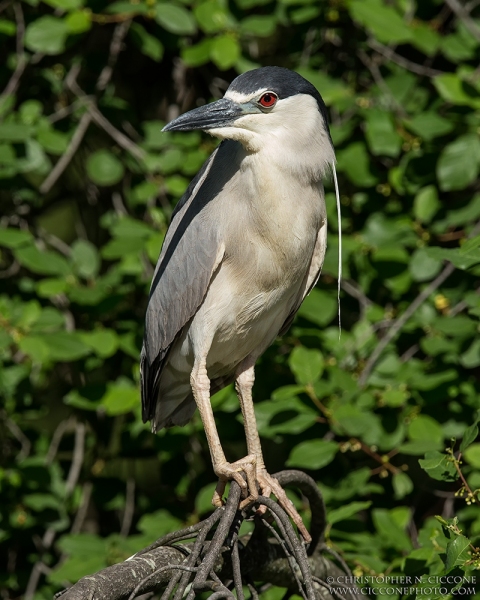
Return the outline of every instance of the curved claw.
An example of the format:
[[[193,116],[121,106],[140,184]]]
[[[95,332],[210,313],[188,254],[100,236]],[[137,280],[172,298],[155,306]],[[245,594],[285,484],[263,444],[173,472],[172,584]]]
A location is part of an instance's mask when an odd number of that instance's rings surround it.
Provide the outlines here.
[[[227,481],[236,480],[242,491],[243,498],[238,508],[243,509],[255,502],[259,495],[258,486],[263,496],[268,497],[274,493],[278,503],[287,513],[297,527],[306,543],[310,543],[312,539],[292,501],[288,498],[285,491],[277,480],[264,469],[256,469],[256,456],[251,454],[233,463],[224,463],[215,467],[215,472],[219,479],[212,500],[212,504],[217,507],[223,506],[223,496]],[[257,511],[257,515],[263,515],[267,507],[261,506]],[[245,479],[241,474],[244,473]]]
[[[235,480],[241,488],[244,499],[249,492],[248,499],[254,500],[258,497],[258,493],[256,475],[256,456],[252,454],[245,457],[233,463],[224,463],[220,465],[216,465],[214,470],[219,479],[212,500],[214,506],[219,507],[223,505],[223,495],[227,481]],[[246,474],[244,478],[241,473]]]
[[[287,496],[285,491],[280,484],[277,479],[272,476],[264,469],[261,471],[257,472],[257,479],[263,496],[268,497],[273,493],[276,496],[278,504],[285,510],[296,526],[304,539],[306,543],[310,543],[312,539],[293,503]],[[260,514],[264,514],[266,507],[260,506],[258,513]]]

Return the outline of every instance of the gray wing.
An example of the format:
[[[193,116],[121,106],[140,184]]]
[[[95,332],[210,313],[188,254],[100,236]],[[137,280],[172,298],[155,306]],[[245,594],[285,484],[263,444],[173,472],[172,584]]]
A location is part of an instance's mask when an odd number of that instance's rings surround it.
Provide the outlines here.
[[[311,290],[316,284],[320,276],[323,265],[327,243],[327,223],[326,217],[318,233],[316,242],[312,256],[308,273],[306,277],[302,292],[289,315],[285,321],[278,335],[282,336],[290,327],[299,308],[305,297],[309,294]]]
[[[160,376],[171,346],[184,327],[192,318],[203,300],[214,272],[219,263],[219,255],[222,251],[222,244],[217,224],[203,218],[202,212],[210,201],[221,191],[228,173],[215,173],[215,178],[208,176],[223,144],[221,144],[206,162],[192,181],[173,213],[172,220],[166,235],[153,277],[146,315],[145,331],[140,364],[142,403],[142,415],[144,422],[154,417],[157,399]]]

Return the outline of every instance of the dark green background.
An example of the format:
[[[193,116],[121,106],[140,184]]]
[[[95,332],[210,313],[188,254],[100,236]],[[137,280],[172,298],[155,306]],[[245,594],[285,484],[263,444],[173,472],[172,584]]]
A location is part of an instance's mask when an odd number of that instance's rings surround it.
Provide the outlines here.
[[[322,278],[303,305],[291,330],[259,360],[254,396],[267,465],[271,473],[286,466],[304,469],[320,483],[328,508],[327,542],[343,555],[356,575],[474,573],[479,564],[480,513],[475,489],[480,487],[480,450],[475,423],[480,401],[479,277],[480,163],[480,9],[475,2],[389,0],[180,0],[176,2],[57,0],[14,2],[0,2],[0,172],[0,587],[2,598],[48,598],[69,581],[123,559],[167,531],[197,520],[207,512],[215,480],[199,416],[190,425],[153,436],[140,417],[138,363],[149,284],[172,208],[217,142],[199,133],[161,134],[162,124],[186,110],[219,97],[238,73],[262,65],[274,64],[296,69],[318,87],[329,109],[341,190],[345,280],[341,299],[343,328],[339,341],[336,298],[337,224],[332,186],[328,182],[329,242]],[[245,455],[244,435],[235,394],[228,388],[213,399],[220,435],[231,461]],[[271,590],[269,600],[281,598],[283,590]],[[306,507],[294,497],[307,520]]]

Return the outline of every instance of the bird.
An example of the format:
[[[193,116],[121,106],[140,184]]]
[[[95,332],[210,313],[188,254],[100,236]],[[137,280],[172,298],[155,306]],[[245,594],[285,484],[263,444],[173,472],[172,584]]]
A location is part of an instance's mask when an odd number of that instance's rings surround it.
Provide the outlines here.
[[[273,493],[297,526],[306,542],[310,536],[295,508],[278,482],[266,469],[255,419],[252,392],[256,361],[273,342],[289,328],[304,298],[318,281],[324,260],[327,237],[327,218],[323,184],[331,168],[334,174],[339,209],[338,185],[334,168],[335,154],[324,101],[315,87],[298,73],[282,67],[268,66],[244,72],[234,79],[221,99],[186,112],[173,120],[162,129],[166,132],[201,130],[222,140],[194,178],[175,208],[153,276],[146,313],[144,340],[140,358],[142,413],[144,422],[150,421],[154,433],[165,427],[186,425],[198,407],[218,482],[212,501],[213,506],[221,506],[227,481],[236,481],[242,489],[243,504]],[[234,462],[228,462],[219,437],[210,399],[212,394],[234,382],[242,412],[248,455]]]

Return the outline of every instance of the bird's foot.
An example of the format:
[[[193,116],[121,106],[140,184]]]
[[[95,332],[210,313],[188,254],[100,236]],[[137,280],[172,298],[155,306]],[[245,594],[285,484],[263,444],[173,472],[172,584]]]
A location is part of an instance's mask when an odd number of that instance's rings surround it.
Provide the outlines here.
[[[232,480],[236,481],[242,489],[243,499],[240,503],[240,510],[255,502],[259,495],[258,487],[262,495],[268,498],[271,494],[275,495],[278,503],[290,517],[307,543],[311,542],[311,537],[294,505],[276,478],[270,475],[265,468],[256,470],[256,455],[249,455],[233,463],[225,463],[216,467],[215,472],[219,478],[212,501],[213,506],[219,507],[223,506],[223,496],[227,481]],[[261,506],[256,513],[259,515],[265,514],[266,506]],[[241,474],[245,473],[245,479]]]
[[[223,496],[227,482],[233,480],[237,482],[241,489],[243,498],[250,494],[247,499],[251,500],[258,498],[258,493],[256,479],[256,456],[251,454],[233,463],[226,462],[219,465],[217,464],[214,469],[216,474],[219,478],[212,500],[212,504],[217,507],[223,506]],[[245,478],[241,475],[242,471],[245,475]]]
[[[311,543],[311,537],[293,503],[287,496],[285,491],[276,478],[272,477],[264,468],[256,471],[256,479],[260,488],[262,495],[267,498],[273,493],[277,499],[278,504],[282,507],[292,520],[297,527],[302,536],[307,543]],[[257,512],[258,516],[264,514],[266,510],[266,506],[261,506]],[[241,509],[251,499],[247,498],[240,505]]]

